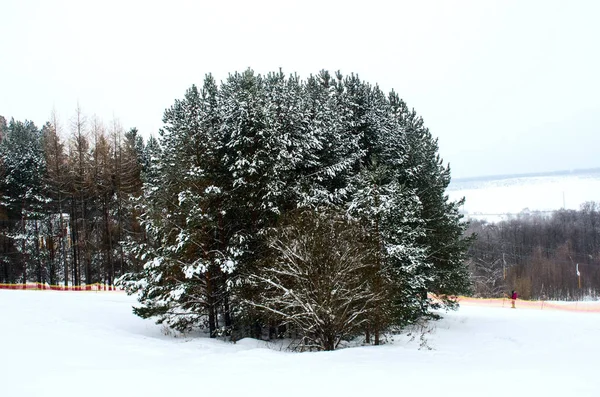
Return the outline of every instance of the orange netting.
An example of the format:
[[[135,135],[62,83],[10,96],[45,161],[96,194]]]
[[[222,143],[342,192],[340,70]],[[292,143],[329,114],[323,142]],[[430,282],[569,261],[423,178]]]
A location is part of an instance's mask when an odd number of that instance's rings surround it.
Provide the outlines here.
[[[564,302],[542,301],[531,301],[518,299],[516,302],[516,308],[521,308],[543,310],[555,310],[577,312],[596,313],[600,313],[600,301],[584,302]],[[0,283],[0,289],[15,290],[43,290],[66,291],[123,291],[115,286],[102,283],[96,283],[88,285],[72,286],[56,285],[52,285],[40,283],[10,284],[4,284]],[[461,305],[511,308],[511,299],[507,298],[477,298],[460,296],[456,298]],[[433,295],[429,297],[436,299]]]
[[[66,291],[123,291],[115,286],[102,283],[97,283],[86,285],[81,285],[77,286],[69,285],[66,286],[62,285],[52,285],[41,283],[31,283],[9,284],[4,284],[0,283],[0,289],[15,290],[43,290]]]
[[[600,301],[588,302],[565,302],[543,301],[533,301],[517,299],[516,302],[516,308],[520,308],[544,310],[556,310],[576,312],[600,313]],[[484,306],[491,307],[500,307],[511,308],[511,298],[482,298],[458,297],[458,301],[462,305]]]

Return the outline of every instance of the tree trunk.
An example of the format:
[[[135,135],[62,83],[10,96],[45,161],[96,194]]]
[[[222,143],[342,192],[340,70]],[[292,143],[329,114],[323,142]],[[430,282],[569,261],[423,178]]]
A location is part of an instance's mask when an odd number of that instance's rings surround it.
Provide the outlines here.
[[[27,270],[26,249],[26,245],[24,237],[21,242],[22,251],[23,259],[23,284],[27,284]],[[25,227],[26,223],[25,218],[26,220],[25,209],[25,202],[23,199],[22,210],[21,224],[23,236],[25,236]]]
[[[56,249],[54,241],[54,231],[53,226],[52,219],[53,218],[49,217],[48,222],[48,232],[46,238],[46,248],[49,254],[48,271],[48,280],[50,285],[54,285],[57,284],[56,275],[57,277],[56,262]]]
[[[112,254],[112,237],[110,229],[109,219],[108,202],[108,198],[105,194],[104,203],[105,230],[108,245],[107,243],[108,250],[107,255],[109,263],[108,270],[107,268],[108,274],[108,283],[111,287],[113,285],[114,275],[114,264]]]
[[[38,221],[37,218],[34,222],[35,228],[35,243],[36,265],[36,279],[37,283],[41,284],[46,279],[43,276],[42,265],[40,255],[40,237],[39,232]]]
[[[85,260],[84,261],[84,273],[86,286],[91,284],[91,263],[90,252],[87,241],[88,241],[86,219],[86,201],[85,201],[82,192],[81,197],[82,225],[82,242],[84,253]]]
[[[375,218],[375,228],[377,248],[376,255],[375,281],[374,284],[375,294],[379,295],[382,291],[381,284],[381,254],[382,248],[380,232],[379,227],[379,214],[377,214]],[[373,324],[374,334],[374,345],[376,346],[380,345],[380,330],[382,321],[381,316],[381,309],[379,305],[375,305],[375,316]],[[377,209],[379,206],[379,196],[378,189],[376,184],[376,188],[375,205]]]
[[[208,270],[205,275],[206,281],[206,287],[207,303],[209,319],[209,328],[210,338],[216,338],[216,318],[214,308],[214,298],[213,283],[212,276],[210,270]]]
[[[229,295],[228,291],[224,291],[224,316],[225,326],[228,330],[230,329],[232,325],[232,321],[230,311],[229,299]]]
[[[62,259],[64,262],[64,282],[65,288],[68,287],[69,274],[68,259],[67,261],[66,249],[65,238],[67,238],[66,228],[64,224],[62,209],[62,202],[59,205],[60,216],[59,221],[60,231],[59,236],[60,234],[60,248],[62,255]],[[60,195],[59,197],[59,203],[60,201]]]
[[[78,235],[75,203],[74,197],[71,201],[71,216],[70,220],[71,226],[71,243],[73,260],[72,267],[72,286],[78,286],[79,284],[77,283],[78,277],[77,271],[79,266],[79,259],[78,250],[79,246],[78,241]]]

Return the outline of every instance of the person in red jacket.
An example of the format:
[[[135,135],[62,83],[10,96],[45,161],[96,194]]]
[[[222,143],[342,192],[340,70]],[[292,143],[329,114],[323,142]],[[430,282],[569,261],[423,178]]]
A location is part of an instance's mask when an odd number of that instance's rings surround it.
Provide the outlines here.
[[[515,305],[518,295],[516,291],[514,289],[511,294],[512,306],[512,308],[516,308]]]

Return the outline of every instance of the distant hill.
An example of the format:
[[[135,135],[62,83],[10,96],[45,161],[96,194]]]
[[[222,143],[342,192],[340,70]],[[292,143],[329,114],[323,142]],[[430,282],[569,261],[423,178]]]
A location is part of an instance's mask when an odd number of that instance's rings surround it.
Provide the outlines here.
[[[496,221],[524,211],[542,211],[549,212],[563,208],[570,209],[579,209],[582,204],[587,201],[600,201],[600,168],[512,175],[502,175],[455,179],[451,183],[447,192],[452,200],[457,200],[465,196],[466,200],[462,210],[468,218],[487,219],[491,221]]]
[[[582,175],[586,176],[595,175],[600,177],[600,168],[592,168],[588,169],[582,169],[566,170],[537,173],[509,174],[502,175],[482,176],[463,178],[457,178],[452,180],[451,185],[461,184],[470,182],[502,180],[537,177],[566,176],[575,176]]]

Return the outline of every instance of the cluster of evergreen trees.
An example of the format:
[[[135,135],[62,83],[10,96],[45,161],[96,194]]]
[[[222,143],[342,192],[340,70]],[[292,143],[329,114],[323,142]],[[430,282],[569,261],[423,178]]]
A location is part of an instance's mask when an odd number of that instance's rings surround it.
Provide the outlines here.
[[[11,283],[32,281],[49,284],[76,285],[104,282],[112,285],[114,279],[132,268],[132,261],[125,260],[124,242],[129,239],[143,240],[144,233],[139,224],[134,204],[131,199],[140,196],[142,187],[141,175],[147,156],[143,141],[134,128],[125,134],[115,121],[108,131],[97,118],[88,123],[79,107],[73,118],[69,136],[66,140],[61,137],[61,127],[56,117],[39,129],[32,122],[0,119],[0,282]],[[148,150],[157,142],[150,140]]]
[[[600,298],[600,207],[598,203],[589,202],[582,205],[580,210],[559,210],[550,214],[542,213],[523,213],[511,219],[496,223],[472,221],[467,232],[478,234],[478,238],[469,249],[468,260],[476,295],[487,297],[498,297],[516,288],[524,299],[536,299],[576,300],[588,297]],[[576,276],[579,268],[581,277]]]
[[[115,124],[108,133],[99,122],[86,123],[79,109],[74,117],[68,142],[61,142],[56,121],[38,129],[30,122],[13,121],[1,125],[2,250],[0,260],[0,280],[7,282],[24,281],[87,283],[118,280],[130,293],[138,292],[140,305],[133,312],[182,331],[205,326],[212,337],[225,333],[237,337],[269,331],[271,337],[285,331],[298,337],[303,347],[333,349],[343,340],[361,334],[378,345],[383,331],[432,315],[433,307],[455,304],[448,296],[466,293],[470,286],[465,256],[470,239],[465,237],[458,203],[449,201],[444,192],[450,181],[450,171],[439,157],[437,143],[421,119],[393,92],[387,95],[355,76],[332,75],[325,71],[304,80],[278,72],[260,76],[249,70],[231,75],[219,85],[209,74],[200,89],[194,86],[164,114],[164,128],[145,144],[134,128],[125,134]]]
[[[331,350],[343,339],[363,332],[378,344],[381,332],[395,325],[403,325],[429,314],[439,301],[433,302],[428,293],[444,296],[468,292],[469,282],[464,257],[468,245],[457,203],[449,202],[444,192],[450,181],[450,172],[437,155],[437,143],[421,120],[395,93],[387,94],[353,76],[332,75],[324,71],[305,80],[279,72],[261,76],[249,71],[233,74],[219,86],[209,74],[200,90],[194,86],[164,114],[164,127],[159,136],[160,150],[152,157],[140,209],[140,220],[147,234],[147,241],[129,246],[132,254],[144,262],[143,271],[126,274],[121,281],[130,292],[139,292],[141,306],[134,309],[141,317],[157,317],[160,322],[182,331],[204,324],[212,336],[222,333],[251,334],[265,328],[275,335],[282,324],[298,333],[305,345]]]
[[[361,334],[378,345],[383,331],[431,316],[433,307],[455,305],[450,296],[468,293],[472,280],[477,296],[498,296],[515,287],[526,298],[576,299],[600,294],[600,212],[596,203],[586,203],[580,211],[558,211],[550,216],[529,213],[497,224],[473,221],[466,231],[456,202],[450,202],[445,194],[451,173],[439,157],[437,143],[421,119],[394,92],[387,94],[354,76],[322,72],[305,80],[279,72],[261,76],[249,71],[232,74],[220,85],[208,74],[201,89],[194,86],[164,114],[164,129],[145,143],[135,128],[126,132],[115,122],[107,129],[97,118],[88,122],[78,107],[65,139],[56,117],[39,129],[32,122],[0,119],[0,283],[31,282],[74,285],[116,281],[140,298],[135,313],[181,331],[204,326],[212,337],[225,334],[233,337],[290,334],[305,348],[333,349],[343,340]],[[583,276],[579,280],[574,271],[577,263]]]

